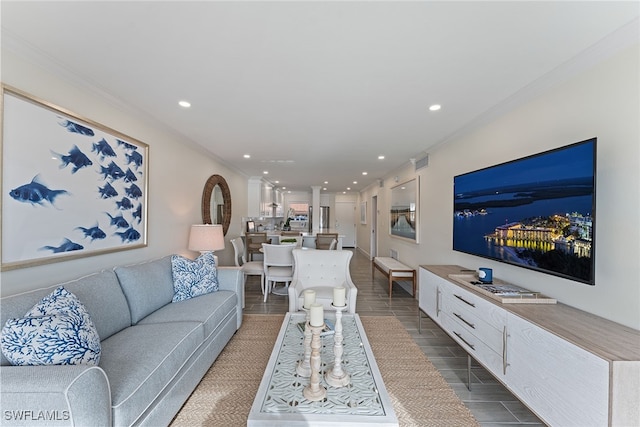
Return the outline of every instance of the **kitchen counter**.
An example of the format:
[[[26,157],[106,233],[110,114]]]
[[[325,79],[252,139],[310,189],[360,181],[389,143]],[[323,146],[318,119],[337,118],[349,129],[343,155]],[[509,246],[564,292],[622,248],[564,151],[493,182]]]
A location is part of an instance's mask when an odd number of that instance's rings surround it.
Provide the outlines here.
[[[303,247],[311,248],[315,248],[315,235],[319,232],[302,232],[303,240]],[[273,244],[279,244],[280,240],[281,239],[293,236],[281,236],[280,231],[267,231],[267,237],[271,240]],[[338,234],[337,250],[342,250],[342,241],[345,236],[342,234]],[[331,230],[322,230],[321,233],[335,233],[335,231]]]

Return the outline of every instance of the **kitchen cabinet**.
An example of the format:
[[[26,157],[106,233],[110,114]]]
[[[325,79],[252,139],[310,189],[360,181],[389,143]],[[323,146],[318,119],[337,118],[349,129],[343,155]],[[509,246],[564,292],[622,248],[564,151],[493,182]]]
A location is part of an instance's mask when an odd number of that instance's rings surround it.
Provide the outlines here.
[[[248,181],[247,208],[247,213],[248,217],[257,218],[262,217],[263,215],[262,199],[263,195],[262,193],[263,189],[262,185],[264,181],[259,177],[250,177]]]
[[[261,207],[261,217],[273,217],[273,187],[270,183],[262,182],[261,201],[260,205]]]
[[[274,216],[278,218],[284,218],[284,205],[283,201],[284,197],[282,193],[282,190],[276,188],[275,190],[274,188]]]
[[[284,216],[283,195],[281,191],[277,189],[270,183],[258,177],[251,177],[248,181],[248,217],[257,218],[281,218]]]

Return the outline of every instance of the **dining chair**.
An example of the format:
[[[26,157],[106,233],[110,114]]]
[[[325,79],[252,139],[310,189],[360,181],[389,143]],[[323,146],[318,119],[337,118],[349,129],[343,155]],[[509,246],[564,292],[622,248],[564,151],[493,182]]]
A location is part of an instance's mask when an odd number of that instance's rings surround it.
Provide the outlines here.
[[[260,276],[261,289],[263,294],[265,294],[265,284],[264,267],[262,261],[247,261],[245,253],[245,247],[242,238],[238,237],[230,240],[233,246],[235,254],[234,261],[235,259],[235,265],[241,268],[244,277],[242,291],[242,307],[245,308],[245,285],[247,276],[252,275]]]
[[[252,232],[245,234],[247,253],[247,257],[248,261],[253,261],[253,254],[261,254],[262,243],[271,243],[270,239],[267,238],[267,232]]]
[[[303,239],[302,232],[298,231],[290,231],[285,230],[281,231],[281,236],[280,243],[284,240],[296,239],[296,243],[297,247],[298,248],[302,247]]]
[[[293,277],[294,271],[294,262],[292,252],[297,246],[294,244],[283,244],[279,245],[273,244],[263,243],[262,247],[264,258],[263,265],[265,277],[265,288],[264,301],[266,302],[268,294],[272,292],[277,295],[288,295],[288,287]],[[275,288],[277,282],[283,282],[286,284],[281,288]],[[275,287],[272,291],[272,282]]]
[[[337,245],[338,233],[316,233],[316,249],[327,250],[331,249],[331,242],[335,239]]]
[[[336,250],[337,244],[337,239],[333,239],[331,242],[330,247],[329,245],[329,250]]]

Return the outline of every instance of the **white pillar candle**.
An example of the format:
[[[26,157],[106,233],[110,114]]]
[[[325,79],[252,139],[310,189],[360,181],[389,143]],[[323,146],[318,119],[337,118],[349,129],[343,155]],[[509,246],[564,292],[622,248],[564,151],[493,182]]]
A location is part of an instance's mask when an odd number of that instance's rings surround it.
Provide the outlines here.
[[[345,287],[335,287],[333,290],[333,305],[337,307],[344,307],[346,303],[345,301],[346,291]]]
[[[311,326],[318,327],[323,326],[324,322],[323,306],[320,304],[314,303],[310,305],[310,319],[309,321]]]
[[[316,292],[313,290],[305,290],[303,293],[304,300],[303,305],[304,309],[309,309],[311,305],[311,304],[315,303],[316,296]]]

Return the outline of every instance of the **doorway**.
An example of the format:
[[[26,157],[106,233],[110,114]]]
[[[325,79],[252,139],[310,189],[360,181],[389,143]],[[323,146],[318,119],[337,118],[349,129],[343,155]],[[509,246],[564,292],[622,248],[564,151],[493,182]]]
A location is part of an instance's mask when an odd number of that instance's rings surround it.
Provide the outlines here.
[[[342,242],[342,247],[355,247],[356,243],[356,202],[336,202],[335,205],[336,210],[335,225],[335,229],[338,234],[344,235]]]
[[[371,223],[370,256],[370,260],[377,256],[377,215],[378,211],[377,206],[377,196],[372,196],[371,203]]]

